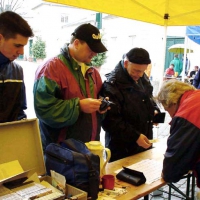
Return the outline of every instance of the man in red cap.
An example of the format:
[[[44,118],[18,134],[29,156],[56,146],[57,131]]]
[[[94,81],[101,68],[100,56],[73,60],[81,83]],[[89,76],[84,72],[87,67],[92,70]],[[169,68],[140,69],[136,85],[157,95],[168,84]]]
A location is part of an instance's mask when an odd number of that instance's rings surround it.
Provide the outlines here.
[[[151,61],[148,52],[142,48],[134,48],[124,55],[122,60],[118,63],[113,71],[106,75],[107,80],[104,83],[101,92],[102,96],[106,95],[110,101],[114,102],[103,121],[103,128],[106,132],[105,141],[106,146],[111,150],[111,157],[110,162],[141,152],[151,147],[151,143],[149,141],[153,136],[152,130],[154,114],[160,111],[156,104],[152,98],[152,94],[153,88],[146,74],[144,73]]]
[[[81,25],[74,30],[69,44],[65,44],[59,55],[48,60],[37,69],[35,77],[34,90],[34,105],[36,114],[39,119],[40,129],[43,147],[44,150],[49,143],[62,141],[68,138],[73,138],[84,142],[88,142],[92,140],[100,140],[100,123],[102,115],[99,109],[102,100],[98,99],[98,94],[102,85],[102,81],[100,75],[97,70],[89,66],[91,59],[99,53],[107,51],[106,47],[102,44],[99,30],[94,26],[88,23]]]

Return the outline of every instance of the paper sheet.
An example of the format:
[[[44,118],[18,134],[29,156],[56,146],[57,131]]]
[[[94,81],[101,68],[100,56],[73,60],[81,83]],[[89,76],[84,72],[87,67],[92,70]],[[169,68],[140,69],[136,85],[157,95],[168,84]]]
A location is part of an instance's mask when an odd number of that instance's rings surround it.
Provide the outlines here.
[[[13,161],[1,164],[0,165],[0,180],[3,180],[13,176],[17,174],[19,174],[23,172],[24,172],[18,160],[15,160]]]
[[[124,189],[115,187],[113,190],[108,190],[104,189],[104,190],[99,192],[98,197],[98,199],[96,200],[114,200],[118,197],[128,192],[126,191],[128,190]]]
[[[129,166],[125,166],[128,168],[133,169],[138,171],[143,172],[143,173],[146,178],[146,184],[150,184],[155,181],[160,179],[161,178],[162,166],[162,162],[159,162],[155,160],[150,159],[146,159],[139,162]],[[120,170],[115,171],[115,173],[119,173],[122,169],[118,169]]]

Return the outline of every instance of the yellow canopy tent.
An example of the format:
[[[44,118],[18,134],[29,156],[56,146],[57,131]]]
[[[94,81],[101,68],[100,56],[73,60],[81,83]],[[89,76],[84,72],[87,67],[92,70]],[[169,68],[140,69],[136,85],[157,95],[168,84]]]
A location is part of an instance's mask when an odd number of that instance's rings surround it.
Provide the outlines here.
[[[171,26],[175,26],[180,25],[178,26],[193,25],[200,25],[200,4],[199,0],[175,0],[177,1],[171,0],[135,0],[44,0],[44,1],[61,4],[77,7],[109,14],[132,19],[164,26],[164,25]]]
[[[154,24],[160,25],[165,27],[164,32],[164,38],[166,38],[167,32],[167,26],[177,26],[200,25],[200,4],[199,0],[43,0],[43,1],[61,4],[76,7],[95,11],[109,14],[126,18],[137,20]],[[164,72],[164,60],[165,55],[166,39],[164,39],[163,48],[163,64],[162,75]],[[161,79],[162,82],[162,76]]]

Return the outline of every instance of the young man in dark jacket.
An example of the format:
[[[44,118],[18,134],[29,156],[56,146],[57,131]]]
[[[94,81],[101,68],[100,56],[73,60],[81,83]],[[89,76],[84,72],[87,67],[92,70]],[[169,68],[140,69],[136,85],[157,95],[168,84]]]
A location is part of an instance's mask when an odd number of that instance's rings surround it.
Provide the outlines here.
[[[27,107],[26,102],[26,97],[24,80],[22,67],[13,61],[20,55],[24,53],[24,47],[27,43],[29,37],[33,37],[33,33],[30,27],[26,21],[22,17],[15,13],[11,11],[7,11],[0,14],[0,122],[7,122],[11,121],[20,120],[27,117],[24,111]]]
[[[159,112],[159,110],[152,98],[153,98],[152,94],[153,88],[147,76],[144,72],[147,68],[151,61],[149,57],[149,53],[144,49],[140,48],[132,48],[125,56],[124,54],[123,60],[120,61],[112,72],[106,75],[107,79],[104,83],[101,91],[101,95],[109,97],[110,101],[114,102],[116,104],[111,106],[111,108],[108,112],[103,122],[103,128],[106,132],[105,141],[106,146],[111,150],[111,162],[143,151],[151,147],[151,143],[149,141],[153,136],[152,128],[153,122],[153,118],[156,112]]]

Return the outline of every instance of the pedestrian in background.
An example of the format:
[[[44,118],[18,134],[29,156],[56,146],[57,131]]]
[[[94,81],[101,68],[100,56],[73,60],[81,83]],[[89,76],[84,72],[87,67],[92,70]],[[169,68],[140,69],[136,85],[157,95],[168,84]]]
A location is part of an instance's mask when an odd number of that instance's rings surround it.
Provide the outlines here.
[[[178,54],[176,54],[175,53],[174,58],[170,63],[170,65],[173,64],[174,66],[175,75],[177,72],[177,76],[181,76],[180,75],[182,71],[183,65],[182,61],[178,58]]]
[[[167,148],[164,157],[162,175],[163,179],[167,182],[177,182],[186,174],[191,170],[193,170],[194,174],[197,178],[197,186],[200,187],[200,122],[199,118],[200,108],[200,91],[195,89],[192,85],[176,80],[171,80],[164,82],[158,94],[157,99],[158,101],[170,115],[172,119],[170,123],[170,135],[167,141]]]
[[[27,44],[29,37],[33,37],[34,35],[31,28],[27,22],[20,16],[16,13],[11,11],[7,11],[0,14],[0,122],[6,122],[19,120],[23,119],[27,117],[24,111],[27,109],[26,95],[25,86],[22,67],[14,61],[20,55],[24,55],[24,46]]]
[[[94,68],[89,66],[91,59],[99,53],[107,51],[106,47],[102,44],[99,30],[94,26],[90,24],[82,24],[74,30],[69,44],[65,44],[60,54],[48,60],[40,66],[36,71],[34,87],[34,106],[36,115],[39,119],[40,130],[44,152],[49,143],[62,141],[69,138],[73,138],[81,141],[85,143],[94,140],[100,140],[100,135],[102,112],[98,112],[102,101],[98,98],[98,94],[102,86],[102,81],[99,72]]]
[[[198,89],[200,89],[200,70],[198,70],[198,71],[194,77],[193,82],[193,86]]]
[[[192,71],[190,71],[190,72],[188,76],[187,76],[190,80],[190,82],[193,86],[193,80],[197,73],[199,69],[198,65],[197,67],[196,65]]]
[[[107,113],[105,118],[103,121],[102,126],[105,131],[105,146],[111,150],[111,157],[110,162],[135,154],[151,148],[151,144],[148,140],[153,138],[153,133],[152,129],[153,125],[153,120],[155,113],[159,112],[159,109],[154,101],[152,96],[153,88],[147,75],[144,73],[151,61],[148,52],[142,48],[134,48],[127,52],[124,56],[118,63],[113,71],[106,75],[107,80],[103,84],[101,95],[109,97],[110,101],[114,102],[114,105],[111,105],[111,109]]]
[[[166,69],[165,74],[166,77],[170,77],[174,76],[175,72],[174,71],[174,64],[170,64],[169,68]]]

